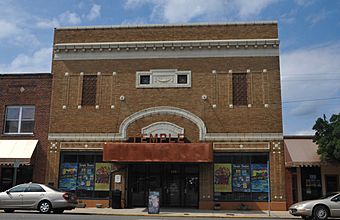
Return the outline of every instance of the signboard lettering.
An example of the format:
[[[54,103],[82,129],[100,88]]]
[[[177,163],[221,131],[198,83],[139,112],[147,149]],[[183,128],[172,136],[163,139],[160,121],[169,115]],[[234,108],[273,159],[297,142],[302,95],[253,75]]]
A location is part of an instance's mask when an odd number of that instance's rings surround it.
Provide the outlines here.
[[[141,134],[137,135],[132,138],[134,143],[183,143],[185,142],[184,138],[184,134],[178,134],[177,136],[173,136],[170,134],[160,133],[162,134]]]

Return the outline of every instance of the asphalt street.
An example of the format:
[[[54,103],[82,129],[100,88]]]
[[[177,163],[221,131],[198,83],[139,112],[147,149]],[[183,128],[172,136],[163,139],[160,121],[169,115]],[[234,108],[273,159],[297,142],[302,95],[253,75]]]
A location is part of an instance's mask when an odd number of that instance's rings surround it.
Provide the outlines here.
[[[206,220],[227,219],[225,218],[201,218],[193,217],[195,218],[185,217],[167,217],[137,216],[120,216],[98,215],[89,215],[67,214],[44,214],[29,212],[6,213],[0,212],[0,220],[47,220],[45,219],[52,220],[122,220],[120,219],[129,220],[186,220],[190,219],[199,220]],[[250,219],[248,218],[229,218],[234,220],[241,219]],[[260,220],[262,219],[257,219]]]

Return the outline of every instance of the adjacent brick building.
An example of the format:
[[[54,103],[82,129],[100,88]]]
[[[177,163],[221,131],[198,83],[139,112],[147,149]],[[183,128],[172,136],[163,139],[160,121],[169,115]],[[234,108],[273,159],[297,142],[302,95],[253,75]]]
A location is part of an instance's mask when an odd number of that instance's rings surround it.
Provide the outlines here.
[[[285,210],[286,204],[285,192],[284,163],[278,34],[276,21],[275,22],[167,25],[70,27],[55,29],[54,44],[54,54],[52,63],[53,83],[49,132],[49,145],[47,181],[65,190],[73,191],[89,205],[107,201],[109,189],[107,175],[110,169],[115,170],[113,188],[122,191],[122,203],[124,207],[146,206],[148,191],[159,191],[161,195],[161,206],[165,206],[233,209],[245,207],[252,209],[267,209],[269,199],[273,210]]]
[[[285,161],[286,171],[286,186],[287,208],[294,203],[308,200],[317,199],[323,196],[340,190],[340,172],[339,168],[340,164],[336,162],[329,162],[321,161],[320,157],[317,153],[318,145],[313,142],[313,136],[285,136],[284,139]]]
[[[0,111],[3,116],[0,120],[0,124],[1,134],[0,138],[1,152],[0,161],[1,165],[0,174],[0,191],[3,191],[13,186],[14,167],[13,167],[15,160],[19,164],[16,184],[31,181],[44,183],[46,174],[48,148],[50,144],[48,142],[48,133],[50,104],[52,81],[52,75],[48,73],[40,74],[4,74],[0,75]],[[33,152],[33,156],[29,155]],[[23,154],[28,153],[28,155]]]

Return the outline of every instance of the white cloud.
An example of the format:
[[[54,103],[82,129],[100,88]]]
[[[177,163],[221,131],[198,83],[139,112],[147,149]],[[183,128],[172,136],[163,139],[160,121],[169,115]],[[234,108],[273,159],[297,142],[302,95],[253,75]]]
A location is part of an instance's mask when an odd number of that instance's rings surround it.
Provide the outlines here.
[[[170,0],[166,1],[162,0],[127,0],[124,5],[126,9],[134,9],[146,5],[152,6],[153,11],[150,17],[152,20],[157,21],[161,20],[165,22],[174,23],[188,22],[194,19],[223,20],[228,19],[244,19],[253,18],[259,15],[264,9],[278,1],[279,0],[258,0],[254,1],[244,0],[204,0]]]
[[[101,6],[96,4],[93,4],[92,8],[90,10],[89,14],[86,16],[88,20],[92,21],[93,20],[100,16],[101,10]]]
[[[327,10],[323,9],[318,13],[314,13],[306,18],[307,21],[311,23],[311,25],[314,25],[320,22],[321,21],[325,20],[331,13],[330,11],[325,11]]]
[[[37,22],[36,23],[36,27],[44,29],[47,28],[47,29],[52,28],[59,27],[62,25],[76,25],[81,23],[81,19],[79,15],[77,13],[68,11],[66,11],[54,18],[50,19],[45,19],[39,18]]]
[[[59,19],[54,18],[50,20],[47,19],[39,20],[36,24],[37,27],[40,28],[52,28],[59,27],[60,25],[60,24],[58,20]]]
[[[258,0],[254,1],[244,0],[236,0],[235,3],[238,11],[239,17],[244,18],[245,18],[258,15],[263,10],[270,5],[277,2],[279,0]]]
[[[314,135],[315,133],[315,131],[311,129],[305,129],[297,131],[295,135]]]
[[[31,54],[20,54],[16,57],[15,57],[11,63],[7,65],[5,64],[0,64],[0,72],[4,73],[15,72],[15,73],[22,72],[50,72],[50,66],[52,58],[52,48],[42,48],[38,50]]]
[[[340,95],[340,61],[340,41],[327,44],[319,45],[313,47],[297,49],[283,54],[281,56],[282,89],[283,101],[314,99],[334,97]],[[327,112],[326,101],[310,102],[303,102],[296,104],[286,104],[286,106],[292,108],[288,111],[291,116],[311,115],[317,113],[318,110],[322,109]]]
[[[33,16],[30,15],[18,5],[14,1],[2,0],[0,3],[0,28],[1,26],[0,35],[0,40],[2,45],[28,46],[30,47],[35,46],[40,44],[40,42],[30,27],[31,24],[34,19]]]
[[[290,115],[295,116],[305,116],[309,117],[314,114],[317,113],[317,109],[320,107],[320,103],[318,102],[302,102],[302,103],[298,105],[290,111]]]
[[[312,4],[316,1],[314,0],[295,0],[296,4],[298,4],[300,6],[307,6]]]
[[[88,14],[84,14],[80,15],[74,12],[66,11],[54,18],[49,19],[45,19],[39,18],[36,24],[36,27],[41,28],[52,28],[59,27],[63,25],[76,25],[81,23],[82,22],[82,18],[91,21],[95,19],[100,16],[101,12],[101,6],[96,4],[93,4]]]
[[[2,39],[6,38],[11,37],[17,33],[18,31],[19,33],[19,28],[13,23],[9,21],[4,20],[0,20],[0,25],[1,29],[0,34],[0,39]]]
[[[121,25],[140,25],[145,24],[147,23],[145,19],[143,18],[138,17],[140,18],[131,19],[127,19],[122,22]]]
[[[298,14],[298,10],[295,8],[286,13],[281,14],[280,17],[280,21],[286,24],[291,24],[295,22],[297,14]]]
[[[65,24],[75,25],[81,23],[81,19],[78,15],[78,14],[73,12],[67,11],[65,12],[60,15],[59,14],[59,19],[60,23]]]

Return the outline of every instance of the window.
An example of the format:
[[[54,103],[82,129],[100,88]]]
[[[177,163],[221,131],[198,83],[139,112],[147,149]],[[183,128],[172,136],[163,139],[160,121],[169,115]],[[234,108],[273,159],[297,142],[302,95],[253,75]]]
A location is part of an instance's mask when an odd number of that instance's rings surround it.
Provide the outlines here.
[[[137,71],[136,74],[136,88],[190,88],[191,86],[191,71],[189,70],[179,71],[176,69],[153,69],[149,71]]]
[[[45,190],[40,186],[36,184],[30,184],[26,191],[27,192],[45,192]]]
[[[177,83],[180,84],[187,84],[187,77],[189,76],[185,75],[177,75]]]
[[[140,84],[143,85],[150,84],[150,75],[141,75],[140,78]]]
[[[94,152],[63,152],[61,155],[61,159],[59,177],[59,190],[75,193],[79,198],[109,198],[109,174],[112,168],[112,164],[110,163],[103,162],[102,158],[102,154]]]
[[[96,105],[96,99],[97,81],[97,76],[93,75],[88,75],[90,76],[84,76],[83,79],[82,95],[82,99],[81,104],[85,106],[86,106]]]
[[[233,74],[232,78],[233,100],[233,105],[237,106],[240,105],[246,105],[248,104],[247,97],[247,74],[245,73],[235,73],[237,74]]]
[[[25,191],[28,186],[28,184],[23,184],[16,186],[9,190],[10,193],[23,192]]]
[[[268,201],[269,184],[268,173],[269,175],[268,158],[268,153],[214,153],[214,201]]]
[[[35,111],[35,107],[33,106],[7,106],[6,110],[5,121],[6,119],[5,126],[5,132],[3,133],[10,134],[32,134],[34,129]]]

